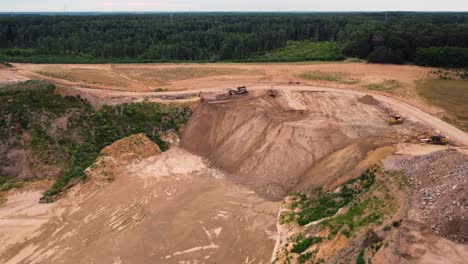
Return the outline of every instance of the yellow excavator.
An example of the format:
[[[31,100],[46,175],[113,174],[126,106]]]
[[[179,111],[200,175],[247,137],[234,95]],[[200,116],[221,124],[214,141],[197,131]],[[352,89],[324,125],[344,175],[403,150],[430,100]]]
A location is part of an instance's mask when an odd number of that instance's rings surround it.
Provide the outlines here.
[[[393,115],[389,120],[389,125],[398,125],[403,123],[403,120],[400,115]]]
[[[435,135],[431,135],[430,139],[430,143],[440,145],[447,145],[449,142],[449,138],[446,136],[441,134],[437,134]]]
[[[423,137],[421,139],[422,142],[426,142],[431,144],[442,145],[448,145],[450,138],[442,134],[438,131],[434,132],[436,133],[425,133]]]

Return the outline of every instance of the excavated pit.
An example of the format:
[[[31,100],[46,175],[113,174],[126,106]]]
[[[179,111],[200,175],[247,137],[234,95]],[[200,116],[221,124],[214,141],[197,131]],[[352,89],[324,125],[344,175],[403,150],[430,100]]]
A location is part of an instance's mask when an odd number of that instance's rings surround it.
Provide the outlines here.
[[[369,152],[377,147],[404,138],[399,134],[408,132],[409,125],[390,127],[387,122],[388,117],[387,108],[375,102],[371,104],[364,102],[357,96],[333,92],[299,92],[281,91],[277,97],[269,97],[262,93],[246,96],[238,96],[231,99],[207,101],[198,106],[185,128],[182,137],[182,146],[191,152],[206,158],[216,167],[228,172],[232,180],[250,187],[263,197],[273,200],[279,200],[292,191],[299,189],[321,187],[331,185],[347,172],[349,173]],[[322,170],[316,166],[326,167],[328,163],[323,160],[334,160],[333,173],[319,174]]]

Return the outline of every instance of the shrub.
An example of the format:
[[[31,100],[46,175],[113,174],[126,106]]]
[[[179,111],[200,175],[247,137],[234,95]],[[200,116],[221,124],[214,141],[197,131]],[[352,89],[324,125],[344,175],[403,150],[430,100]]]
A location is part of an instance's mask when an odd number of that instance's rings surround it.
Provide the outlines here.
[[[291,251],[293,253],[297,253],[299,254],[303,252],[308,249],[311,245],[318,243],[320,243],[323,239],[320,237],[308,237],[299,242],[294,245]]]
[[[362,250],[361,250],[356,260],[356,264],[366,264],[366,262],[364,258],[364,253],[365,253],[364,249]]]

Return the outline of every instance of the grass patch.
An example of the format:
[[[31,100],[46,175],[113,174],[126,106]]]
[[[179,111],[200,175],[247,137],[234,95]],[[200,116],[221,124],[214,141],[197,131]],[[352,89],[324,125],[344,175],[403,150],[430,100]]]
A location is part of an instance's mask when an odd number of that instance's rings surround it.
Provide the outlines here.
[[[352,236],[355,231],[363,227],[366,227],[381,220],[386,212],[380,209],[385,203],[383,200],[376,197],[370,197],[361,202],[352,204],[347,212],[332,219],[326,220],[320,223],[322,226],[330,228],[330,238],[333,238],[341,229],[346,233],[348,238]]]
[[[173,106],[147,102],[136,103],[113,106],[105,106],[98,110],[93,109],[88,102],[75,97],[63,97],[55,93],[55,87],[45,82],[33,81],[3,87],[0,92],[0,143],[7,145],[18,145],[20,141],[19,137],[26,131],[30,136],[29,144],[21,147],[30,147],[37,160],[45,164],[54,164],[62,168],[60,175],[51,188],[45,192],[42,201],[49,202],[75,182],[85,179],[85,169],[94,163],[101,149],[119,139],[138,133],[144,133],[164,150],[168,149],[167,143],[160,139],[159,134],[170,129],[176,130],[187,121],[190,115],[190,108],[186,106]],[[67,126],[57,130],[52,129],[55,120],[67,118]],[[0,152],[0,160],[5,160],[6,152]],[[3,165],[0,169],[0,175],[4,174],[1,170]],[[7,184],[15,184],[14,180]]]
[[[339,209],[349,204],[355,197],[369,189],[373,184],[375,180],[375,173],[377,168],[372,167],[367,170],[359,177],[349,181],[340,186],[338,193],[332,190],[324,192],[320,189],[310,198],[303,194],[293,197],[293,204],[297,204],[294,207],[299,209],[298,212],[285,212],[280,215],[280,220],[284,223],[295,221],[301,226],[307,225],[309,223],[328,217],[335,215]]]
[[[431,104],[446,110],[447,114],[443,116],[443,119],[452,124],[465,131],[468,131],[468,80],[427,80],[425,81],[421,81],[417,83],[417,90],[420,96],[426,99]]]
[[[360,81],[349,77],[349,75],[345,73],[333,73],[318,71],[307,71],[296,75],[296,77],[307,80],[322,81],[337,82],[345,84],[352,84],[357,83]]]
[[[302,41],[288,41],[286,47],[274,50],[266,54],[253,59],[255,61],[285,62],[304,61],[336,61],[344,59],[342,52],[340,48],[336,42],[324,42]]]
[[[396,80],[386,80],[381,83],[375,84],[370,84],[365,86],[367,89],[375,91],[393,91],[394,89],[402,87],[402,83]]]

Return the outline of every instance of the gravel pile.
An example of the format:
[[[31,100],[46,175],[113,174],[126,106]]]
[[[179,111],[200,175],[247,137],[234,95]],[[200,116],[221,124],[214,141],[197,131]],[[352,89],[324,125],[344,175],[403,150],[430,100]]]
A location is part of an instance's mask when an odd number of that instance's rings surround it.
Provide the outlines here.
[[[464,243],[468,243],[468,155],[463,154],[454,150],[445,150],[432,153],[427,155],[404,159],[400,162],[399,166],[405,173],[408,177],[413,193],[415,199],[421,212],[421,219],[437,234],[457,242]]]

